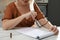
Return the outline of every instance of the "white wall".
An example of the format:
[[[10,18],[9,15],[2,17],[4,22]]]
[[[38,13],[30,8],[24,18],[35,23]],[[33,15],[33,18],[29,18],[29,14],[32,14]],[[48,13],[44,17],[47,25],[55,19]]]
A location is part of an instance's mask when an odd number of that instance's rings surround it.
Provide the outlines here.
[[[0,0],[0,11],[2,11],[3,12],[7,4],[8,4],[13,1],[16,1],[14,0]]]

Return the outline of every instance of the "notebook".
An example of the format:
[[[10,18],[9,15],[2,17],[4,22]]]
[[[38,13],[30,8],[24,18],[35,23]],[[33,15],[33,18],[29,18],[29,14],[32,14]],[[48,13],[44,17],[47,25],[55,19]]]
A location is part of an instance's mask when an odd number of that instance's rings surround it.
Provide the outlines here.
[[[26,28],[21,28],[17,30],[16,31],[25,35],[35,38],[39,37],[41,39],[54,35],[54,33],[44,28],[38,28],[28,27],[24,27]]]

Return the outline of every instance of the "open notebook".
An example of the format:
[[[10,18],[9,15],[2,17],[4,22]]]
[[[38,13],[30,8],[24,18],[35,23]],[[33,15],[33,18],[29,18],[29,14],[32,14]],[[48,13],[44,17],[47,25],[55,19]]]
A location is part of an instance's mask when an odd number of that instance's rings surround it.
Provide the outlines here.
[[[46,30],[48,29],[42,28],[36,28],[28,27],[24,27],[26,28],[21,28],[17,30],[16,31],[20,33],[24,34],[31,37],[36,38],[37,38],[39,35],[40,39],[48,37],[53,35],[54,33],[50,31]]]

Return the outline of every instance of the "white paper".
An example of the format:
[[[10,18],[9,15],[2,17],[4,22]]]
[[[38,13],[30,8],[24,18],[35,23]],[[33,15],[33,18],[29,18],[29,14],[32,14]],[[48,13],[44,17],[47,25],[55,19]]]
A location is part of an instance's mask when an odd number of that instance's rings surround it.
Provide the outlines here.
[[[41,39],[42,38],[55,34],[53,32],[46,30],[40,29],[42,28],[38,29],[38,28],[26,27],[27,28],[22,28],[18,30],[15,30],[18,32],[26,35],[32,37],[37,38],[38,35]]]

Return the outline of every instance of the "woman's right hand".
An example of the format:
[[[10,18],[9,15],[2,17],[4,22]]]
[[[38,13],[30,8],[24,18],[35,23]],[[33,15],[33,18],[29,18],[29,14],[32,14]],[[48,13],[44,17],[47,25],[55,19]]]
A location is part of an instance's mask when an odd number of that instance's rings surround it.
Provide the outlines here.
[[[27,19],[31,17],[33,18],[33,21],[37,15],[37,12],[30,12],[26,13],[22,15],[24,19],[25,18]]]

